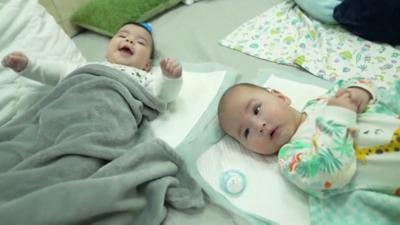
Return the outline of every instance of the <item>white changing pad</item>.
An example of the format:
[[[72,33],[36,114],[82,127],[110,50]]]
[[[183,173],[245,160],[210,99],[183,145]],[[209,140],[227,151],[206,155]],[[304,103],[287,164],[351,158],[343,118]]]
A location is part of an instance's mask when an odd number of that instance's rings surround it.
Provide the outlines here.
[[[183,75],[184,79],[184,84],[177,100],[169,105],[167,111],[162,114],[155,120],[151,122],[152,129],[155,135],[165,141],[174,148],[181,143],[200,119],[203,114],[209,107],[213,99],[217,96],[218,92],[222,92],[221,87],[224,80],[225,76],[230,71],[223,70],[216,65],[208,64],[203,64],[205,68],[209,68],[210,72],[206,71],[200,71],[196,72],[192,71],[189,65],[184,66],[184,71]],[[226,86],[227,87],[233,83],[235,79],[231,79]],[[160,68],[155,68],[155,72],[157,72]],[[209,67],[215,67],[215,72],[214,69]],[[201,64],[197,64],[198,68]]]
[[[276,157],[264,157],[253,153],[245,149],[234,140],[226,135],[221,140],[206,151],[199,157],[196,163],[197,168],[200,174],[212,188],[221,194],[237,207],[249,213],[257,215],[283,225],[310,225],[308,201],[307,195],[302,192],[284,179],[279,172]],[[307,100],[322,94],[327,90],[319,86],[304,83],[290,79],[282,78],[276,75],[270,75],[269,79],[261,86],[267,86],[281,91],[292,99],[293,105],[296,109],[301,110]],[[247,188],[238,196],[233,196],[224,192],[221,187],[220,183],[222,175],[228,170],[237,170],[244,174],[247,180]]]

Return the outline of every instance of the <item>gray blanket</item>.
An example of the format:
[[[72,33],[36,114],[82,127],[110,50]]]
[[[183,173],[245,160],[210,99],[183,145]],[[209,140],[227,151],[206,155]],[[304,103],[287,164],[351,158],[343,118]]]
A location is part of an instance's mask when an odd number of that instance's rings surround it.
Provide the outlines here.
[[[74,72],[64,80],[48,95],[18,119],[0,128],[0,224],[12,225],[17,224],[41,225],[52,224],[140,224],[145,225],[162,224],[245,224],[243,220],[219,207],[208,202],[201,189],[187,172],[182,161],[169,146],[160,140],[152,139],[141,141],[138,134],[147,120],[152,119],[166,107],[134,81],[104,66],[88,66]]]

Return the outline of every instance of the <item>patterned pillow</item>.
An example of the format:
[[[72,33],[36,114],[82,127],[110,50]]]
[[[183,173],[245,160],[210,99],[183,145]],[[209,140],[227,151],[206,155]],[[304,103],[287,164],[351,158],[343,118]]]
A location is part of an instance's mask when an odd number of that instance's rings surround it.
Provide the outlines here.
[[[118,30],[120,26],[129,21],[139,21],[137,22],[145,21],[158,14],[159,14],[181,2],[181,0],[117,0],[119,1],[111,0],[90,0],[89,2],[75,13],[72,18],[72,22],[82,27],[104,35],[111,36]]]

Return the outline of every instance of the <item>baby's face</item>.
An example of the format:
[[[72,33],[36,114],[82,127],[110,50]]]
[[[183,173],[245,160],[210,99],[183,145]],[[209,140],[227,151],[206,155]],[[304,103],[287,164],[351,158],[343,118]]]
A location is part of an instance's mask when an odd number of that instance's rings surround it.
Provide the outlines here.
[[[106,57],[109,62],[133,67],[147,71],[151,70],[151,64],[152,40],[150,33],[143,28],[137,25],[131,24],[127,24],[120,29],[113,37],[110,42],[107,49]]]
[[[239,86],[234,89],[227,95],[219,115],[220,123],[225,132],[240,142],[244,146],[250,150],[259,154],[268,155],[276,153],[284,144],[288,143],[298,127],[298,122],[296,122],[295,110],[290,107],[290,99],[279,92],[275,91],[270,93],[266,89],[243,86]]]

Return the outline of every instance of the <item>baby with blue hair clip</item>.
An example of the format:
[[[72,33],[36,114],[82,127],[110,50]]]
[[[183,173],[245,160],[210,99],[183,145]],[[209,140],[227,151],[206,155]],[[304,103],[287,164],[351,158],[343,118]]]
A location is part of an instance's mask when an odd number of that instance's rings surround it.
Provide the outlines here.
[[[152,61],[154,58],[154,41],[152,35],[152,27],[150,23],[129,22],[122,25],[121,27],[112,38],[109,43],[106,52],[106,62],[92,62],[89,64],[101,64],[119,70],[134,79],[151,93],[167,103],[176,99],[180,91],[182,84],[182,68],[180,64],[169,58],[161,58],[160,63],[162,74],[153,74],[149,73],[152,67]],[[23,52],[12,52],[4,57],[2,61],[3,65],[12,69],[21,75],[33,80],[50,85],[56,85],[73,71],[89,63],[82,63],[74,64],[70,62],[54,61],[28,58]]]

